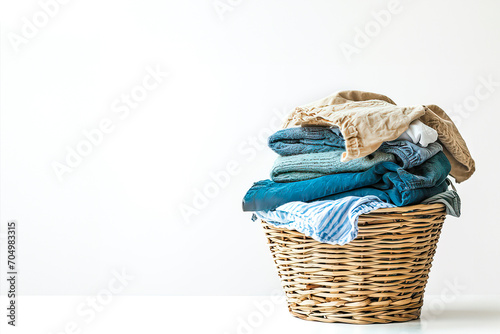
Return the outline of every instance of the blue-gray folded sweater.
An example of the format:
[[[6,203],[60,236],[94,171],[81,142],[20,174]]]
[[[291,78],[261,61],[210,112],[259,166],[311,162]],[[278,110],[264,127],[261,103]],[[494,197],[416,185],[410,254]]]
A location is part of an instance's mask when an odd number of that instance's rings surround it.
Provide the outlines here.
[[[381,152],[376,152],[364,157],[345,162],[341,162],[342,149],[328,152],[302,154],[286,156],[281,156],[277,158],[272,168],[270,176],[274,182],[291,182],[307,180],[331,174],[351,172],[360,172],[365,171],[377,164],[384,161],[395,162],[396,160],[393,154]]]

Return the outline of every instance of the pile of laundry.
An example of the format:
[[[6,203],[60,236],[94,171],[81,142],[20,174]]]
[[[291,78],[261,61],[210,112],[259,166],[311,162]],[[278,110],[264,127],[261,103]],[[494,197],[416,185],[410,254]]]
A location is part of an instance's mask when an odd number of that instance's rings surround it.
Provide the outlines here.
[[[434,105],[399,107],[385,95],[356,91],[343,91],[294,110],[285,121],[284,128],[271,135],[268,142],[269,147],[279,155],[271,169],[270,180],[257,181],[248,191],[243,200],[243,211],[255,211],[253,219],[259,218],[274,226],[296,230],[321,242],[342,245],[351,241],[358,235],[357,220],[360,215],[377,209],[416,204],[444,203],[448,215],[460,216],[460,199],[447,175],[453,176],[458,183],[466,180],[475,172],[475,164],[464,141],[455,125],[442,109]]]

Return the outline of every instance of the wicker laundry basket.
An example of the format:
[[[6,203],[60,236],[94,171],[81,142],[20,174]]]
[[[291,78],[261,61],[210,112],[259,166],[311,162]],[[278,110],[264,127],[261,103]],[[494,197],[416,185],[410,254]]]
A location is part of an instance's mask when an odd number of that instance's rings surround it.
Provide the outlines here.
[[[359,232],[357,238],[344,246],[336,246],[319,242],[296,231],[277,228],[263,221],[262,224],[287,298],[289,310],[294,316],[302,319],[326,322],[338,322],[356,324],[364,324],[398,322],[419,319],[424,291],[444,219],[446,214],[444,204],[431,204],[379,209],[359,217]]]

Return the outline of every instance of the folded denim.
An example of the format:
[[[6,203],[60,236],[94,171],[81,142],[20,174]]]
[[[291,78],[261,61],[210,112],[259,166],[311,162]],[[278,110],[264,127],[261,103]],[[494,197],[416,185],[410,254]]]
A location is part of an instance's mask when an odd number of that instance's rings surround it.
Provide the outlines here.
[[[253,219],[259,218],[274,226],[298,231],[320,242],[336,245],[343,245],[355,239],[358,233],[358,217],[362,214],[367,213],[380,208],[389,208],[395,205],[383,202],[378,198],[374,196],[367,196],[362,198],[349,196],[344,198],[332,201],[316,201],[311,203],[297,202],[292,202],[279,206],[276,210],[270,211],[256,211]]]
[[[376,188],[376,185],[354,189],[352,190],[324,197],[320,200],[336,200],[348,196],[364,197],[367,196],[375,196],[387,203],[393,203],[397,206],[403,206],[412,204],[416,204],[425,199],[446,191],[448,187],[445,181],[444,181],[432,187],[412,189],[403,193],[406,197],[402,197],[402,193],[394,189],[382,189]]]
[[[408,141],[404,140],[394,141],[384,142],[377,151],[394,154],[397,157],[397,161],[404,169],[408,169],[421,164],[442,150],[442,146],[438,142],[430,143],[427,147],[423,147]]]
[[[296,127],[278,131],[269,137],[268,141],[268,145],[273,151],[282,156],[286,156],[302,154],[326,152],[334,150],[345,150],[345,143],[340,131],[338,128],[322,127]]]
[[[270,176],[274,182],[293,182],[306,180],[337,173],[355,172],[359,172],[367,170],[380,162],[387,161],[396,162],[395,155],[389,153],[377,152],[364,157],[345,162],[341,162],[342,149],[337,151],[303,154],[281,157],[277,158],[272,168]]]
[[[386,200],[398,206],[402,206],[420,202],[425,199],[446,190],[447,186],[445,180],[451,169],[450,163],[442,151],[438,153],[422,164],[407,170],[392,162],[382,162],[363,172],[353,173],[332,174],[309,180],[287,183],[277,183],[270,180],[257,181],[248,191],[243,200],[243,211],[249,211],[272,210],[286,203],[294,201],[310,202],[317,200],[330,199],[329,196],[338,195],[344,193],[342,197],[347,196],[347,192],[362,188],[373,188],[386,194]]]
[[[281,130],[277,132],[269,137],[269,147],[274,151],[283,157],[306,154],[321,153],[334,151],[342,153],[344,148],[344,140],[338,128],[320,127],[302,127]],[[438,142],[428,143],[429,139],[427,136],[421,135],[425,137],[425,142],[429,146],[423,147],[410,141],[404,140],[398,140],[385,142],[376,150],[379,152],[390,153],[396,156],[399,164],[405,169],[411,168],[422,163],[443,149]],[[274,181],[281,182],[291,182],[292,178],[282,181],[271,176]],[[311,173],[309,178],[321,176],[321,174]],[[412,135],[417,143],[422,137]],[[275,163],[275,166],[281,162],[279,157]],[[360,160],[359,158],[343,163]],[[300,172],[306,172],[301,169]],[[333,174],[331,173],[322,173],[325,174]],[[347,167],[345,171],[349,171]],[[285,161],[288,159],[281,159]]]
[[[273,151],[282,156],[286,156],[299,154],[316,153],[340,149],[345,150],[345,141],[339,128],[337,127],[326,127],[308,126],[306,127],[297,127],[280,130],[269,137],[268,141],[268,145]],[[418,120],[414,120],[403,134],[396,139],[398,141],[408,141],[426,148],[430,144],[436,142],[438,136],[436,131]]]

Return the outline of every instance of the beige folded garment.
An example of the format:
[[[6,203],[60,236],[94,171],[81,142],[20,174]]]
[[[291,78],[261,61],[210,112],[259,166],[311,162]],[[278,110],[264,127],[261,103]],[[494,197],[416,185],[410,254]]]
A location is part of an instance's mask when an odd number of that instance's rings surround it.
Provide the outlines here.
[[[390,98],[380,94],[358,91],[341,91],[325,98],[297,108],[291,113],[285,122],[284,128],[295,126],[338,126],[343,134],[346,145],[346,151],[342,156],[342,161],[347,161],[372,154],[385,141],[394,140],[407,130],[412,121],[418,119],[438,132],[438,139],[444,146],[444,152],[452,165],[451,174],[458,183],[466,180],[475,172],[475,164],[465,143],[454,123],[442,109],[434,105],[424,105],[401,107],[397,106]]]

